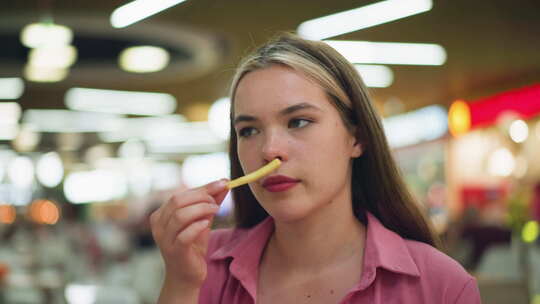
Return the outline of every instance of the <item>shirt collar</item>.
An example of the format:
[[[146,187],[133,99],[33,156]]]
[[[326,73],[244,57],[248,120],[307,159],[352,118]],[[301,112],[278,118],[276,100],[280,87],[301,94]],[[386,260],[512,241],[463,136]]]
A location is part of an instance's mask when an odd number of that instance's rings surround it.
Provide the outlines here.
[[[234,233],[238,235],[233,235],[232,240],[216,251],[210,256],[210,260],[221,260],[232,257],[232,260],[229,266],[229,270],[232,275],[238,279],[253,299],[256,299],[256,290],[258,278],[258,271],[259,265],[263,252],[270,237],[274,230],[274,223],[273,219],[269,215],[266,219],[251,229],[237,229]]]
[[[221,260],[229,257],[233,259],[229,268],[232,274],[241,282],[251,295],[255,299],[256,285],[258,274],[258,266],[264,250],[269,239],[274,230],[274,222],[270,216],[251,229],[239,229],[234,233],[238,233],[237,237],[233,237],[232,241],[226,244],[213,253],[210,257],[211,260]],[[389,271],[414,276],[419,276],[419,271],[417,266],[410,254],[404,239],[394,232],[388,229],[374,216],[370,213],[366,211],[368,224],[365,246],[363,267],[363,272],[375,274],[378,267],[383,268]],[[366,280],[372,281],[374,277]]]
[[[406,241],[396,233],[388,229],[371,213],[367,212],[368,227],[367,232],[364,256],[364,269],[369,269],[373,270],[380,267],[392,272],[405,274],[413,276],[419,276],[419,270],[409,251]]]

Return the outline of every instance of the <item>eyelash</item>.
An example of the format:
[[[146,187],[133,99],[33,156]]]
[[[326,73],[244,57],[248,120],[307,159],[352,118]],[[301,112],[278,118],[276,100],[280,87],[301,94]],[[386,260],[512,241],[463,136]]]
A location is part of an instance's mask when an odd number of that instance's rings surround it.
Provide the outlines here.
[[[303,128],[307,126],[313,122],[312,120],[301,118],[292,118],[288,123],[288,127],[291,128]],[[247,132],[254,130],[257,130],[253,127],[243,127],[245,128],[241,128],[238,132],[238,136],[241,137],[246,138],[251,136],[254,134],[248,135],[247,136]],[[307,122],[304,126],[296,127],[292,127],[291,125],[295,122],[301,122],[299,121],[306,122]]]

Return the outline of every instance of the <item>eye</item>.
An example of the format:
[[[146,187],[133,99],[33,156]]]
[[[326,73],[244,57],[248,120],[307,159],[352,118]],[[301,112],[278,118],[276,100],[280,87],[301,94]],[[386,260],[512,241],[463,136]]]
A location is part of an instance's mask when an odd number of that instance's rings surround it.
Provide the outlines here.
[[[307,125],[312,122],[306,119],[295,118],[290,120],[288,126],[290,128],[301,128],[307,126]]]
[[[241,128],[238,132],[238,136],[240,137],[244,137],[245,138],[249,137],[258,133],[258,130],[252,127],[243,127],[245,128]]]

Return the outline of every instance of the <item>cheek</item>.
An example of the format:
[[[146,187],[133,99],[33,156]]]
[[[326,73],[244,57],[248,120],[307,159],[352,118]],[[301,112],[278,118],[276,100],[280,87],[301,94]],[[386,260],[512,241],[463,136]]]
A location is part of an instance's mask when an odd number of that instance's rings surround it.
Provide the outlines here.
[[[238,156],[242,169],[244,172],[244,174],[246,174],[254,170],[252,169],[257,166],[255,163],[256,153],[255,149],[252,148],[254,147],[249,147],[243,144],[238,144],[237,147]]]

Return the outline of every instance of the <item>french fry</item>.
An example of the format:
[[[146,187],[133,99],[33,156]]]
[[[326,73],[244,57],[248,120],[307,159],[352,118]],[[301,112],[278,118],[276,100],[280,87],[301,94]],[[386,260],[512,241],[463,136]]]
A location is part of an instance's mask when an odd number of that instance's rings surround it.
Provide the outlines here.
[[[228,188],[231,189],[257,180],[267,175],[277,169],[281,165],[281,161],[276,158],[266,165],[251,173],[233,180],[228,183]]]

